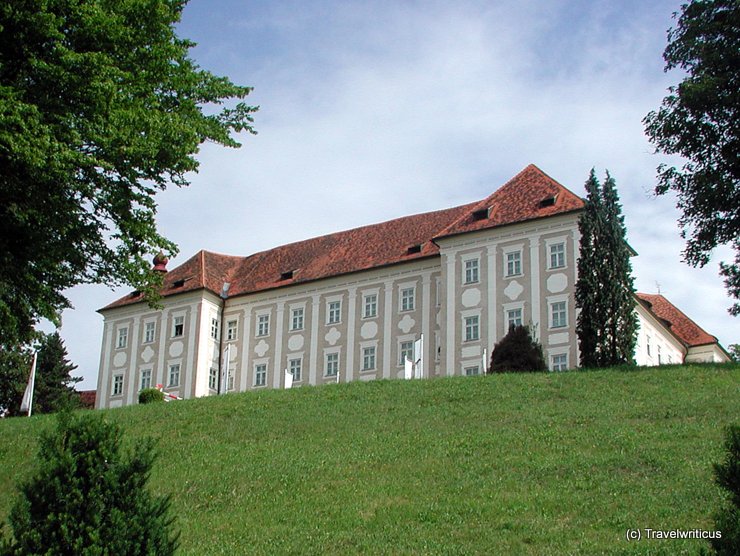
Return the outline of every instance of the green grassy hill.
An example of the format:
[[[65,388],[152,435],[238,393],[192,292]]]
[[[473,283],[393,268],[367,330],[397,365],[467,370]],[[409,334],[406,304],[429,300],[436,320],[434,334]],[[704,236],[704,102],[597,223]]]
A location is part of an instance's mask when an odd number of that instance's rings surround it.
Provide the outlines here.
[[[719,492],[712,479],[712,464],[721,458],[724,426],[740,421],[740,366],[691,366],[632,371],[600,371],[442,379],[421,381],[382,381],[241,394],[107,411],[105,417],[123,426],[131,443],[143,436],[157,437],[161,453],[149,486],[171,495],[180,527],[182,554],[382,554],[594,554],[598,553],[695,554],[703,542],[675,540],[626,541],[626,529],[713,529],[711,514],[717,508]],[[15,483],[33,468],[38,432],[54,425],[53,417],[41,416],[0,421],[0,519],[4,522],[15,495]]]

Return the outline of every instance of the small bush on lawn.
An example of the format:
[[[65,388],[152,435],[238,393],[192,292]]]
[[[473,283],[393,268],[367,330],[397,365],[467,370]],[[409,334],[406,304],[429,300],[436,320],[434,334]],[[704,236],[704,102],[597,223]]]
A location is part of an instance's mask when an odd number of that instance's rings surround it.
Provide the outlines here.
[[[529,327],[520,325],[511,327],[505,337],[495,345],[492,355],[488,373],[503,372],[527,372],[547,370],[541,345],[532,338]]]
[[[138,400],[140,404],[145,404],[158,402],[162,402],[164,398],[163,392],[155,388],[148,388],[140,391],[139,395]]]
[[[36,470],[33,476],[20,486],[21,495],[12,509],[9,518],[14,538],[1,549],[8,554],[114,554],[118,555],[173,554],[177,548],[179,534],[171,534],[174,518],[170,516],[170,498],[152,495],[146,488],[155,456],[152,441],[138,442],[130,455],[121,452],[122,433],[120,428],[96,416],[76,417],[68,413],[61,413],[55,430],[42,434]]]
[[[714,465],[715,473],[715,479],[718,485],[727,492],[728,498],[719,512],[715,516],[716,529],[722,532],[721,538],[711,540],[712,547],[721,556],[740,555],[740,426],[734,425],[728,428],[725,444],[726,452],[724,462]]]

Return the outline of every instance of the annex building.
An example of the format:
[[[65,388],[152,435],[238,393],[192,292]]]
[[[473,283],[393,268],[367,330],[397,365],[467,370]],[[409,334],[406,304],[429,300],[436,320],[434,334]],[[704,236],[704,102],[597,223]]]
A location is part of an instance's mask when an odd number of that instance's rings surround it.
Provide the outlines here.
[[[402,218],[289,244],[248,256],[232,256],[202,251],[168,272],[166,259],[155,257],[155,269],[164,273],[162,310],[151,309],[136,291],[100,309],[104,322],[96,407],[107,408],[136,403],[139,390],[160,384],[171,394],[187,399],[227,391],[285,387],[286,370],[292,374],[293,386],[404,377],[405,358],[420,359],[419,376],[475,375],[485,371],[485,357],[513,324],[532,324],[552,371],[578,366],[574,291],[580,238],[577,223],[584,201],[531,164],[486,199],[461,206]],[[636,357],[638,364],[680,363],[686,360],[725,361],[728,355],[714,339],[661,296],[639,294],[635,302],[641,326]],[[420,353],[414,353],[415,342],[423,336]]]

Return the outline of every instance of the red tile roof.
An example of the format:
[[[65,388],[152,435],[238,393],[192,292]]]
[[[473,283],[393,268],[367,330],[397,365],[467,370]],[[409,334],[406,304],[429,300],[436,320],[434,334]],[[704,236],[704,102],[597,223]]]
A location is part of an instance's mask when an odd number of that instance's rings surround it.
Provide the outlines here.
[[[415,215],[318,237],[278,247],[246,257],[239,257],[201,251],[167,274],[161,294],[166,296],[205,288],[219,295],[224,282],[230,282],[229,297],[291,285],[438,255],[440,250],[434,239],[580,210],[583,206],[582,200],[531,164],[485,200],[449,209]],[[142,296],[133,293],[103,308],[108,309],[142,301]],[[489,216],[479,220],[472,215],[475,211],[490,208]],[[542,201],[548,198],[555,201],[545,207]],[[292,271],[292,277],[283,276]]]
[[[79,392],[79,397],[82,407],[88,409],[94,409],[95,405],[96,397],[96,390],[88,390]]]
[[[671,303],[663,296],[659,294],[652,294],[636,293],[638,299],[642,301],[644,306],[656,317],[666,323],[670,331],[688,347],[693,347],[711,344],[718,343],[718,339],[705,331]]]

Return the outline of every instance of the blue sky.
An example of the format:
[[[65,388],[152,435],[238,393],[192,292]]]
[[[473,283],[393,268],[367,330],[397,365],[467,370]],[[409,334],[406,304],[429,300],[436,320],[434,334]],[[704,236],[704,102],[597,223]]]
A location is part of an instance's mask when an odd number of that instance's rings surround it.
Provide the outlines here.
[[[261,107],[256,117],[257,136],[244,135],[241,150],[204,145],[199,156],[201,166],[188,189],[170,189],[158,197],[160,230],[180,246],[181,254],[169,264],[172,269],[202,248],[242,256],[292,241],[484,198],[531,162],[579,195],[592,166],[602,178],[606,169],[615,177],[623,203],[630,243],[640,255],[633,260],[637,290],[654,294],[658,282],[662,293],[725,345],[740,341],[740,323],[725,312],[730,303],[717,272],[718,260],[730,259],[730,249],[720,249],[704,270],[683,265],[674,197],[651,195],[657,164],[671,161],[653,153],[640,122],[647,112],[658,107],[667,87],[679,81],[678,73],[664,74],[661,56],[679,1],[592,1],[320,2],[191,0],[184,12],[179,34],[198,43],[191,56],[204,68],[255,88],[248,100]],[[103,320],[96,310],[129,290],[101,286],[76,287],[68,293],[76,309],[65,311],[61,333],[86,389],[95,389]]]

